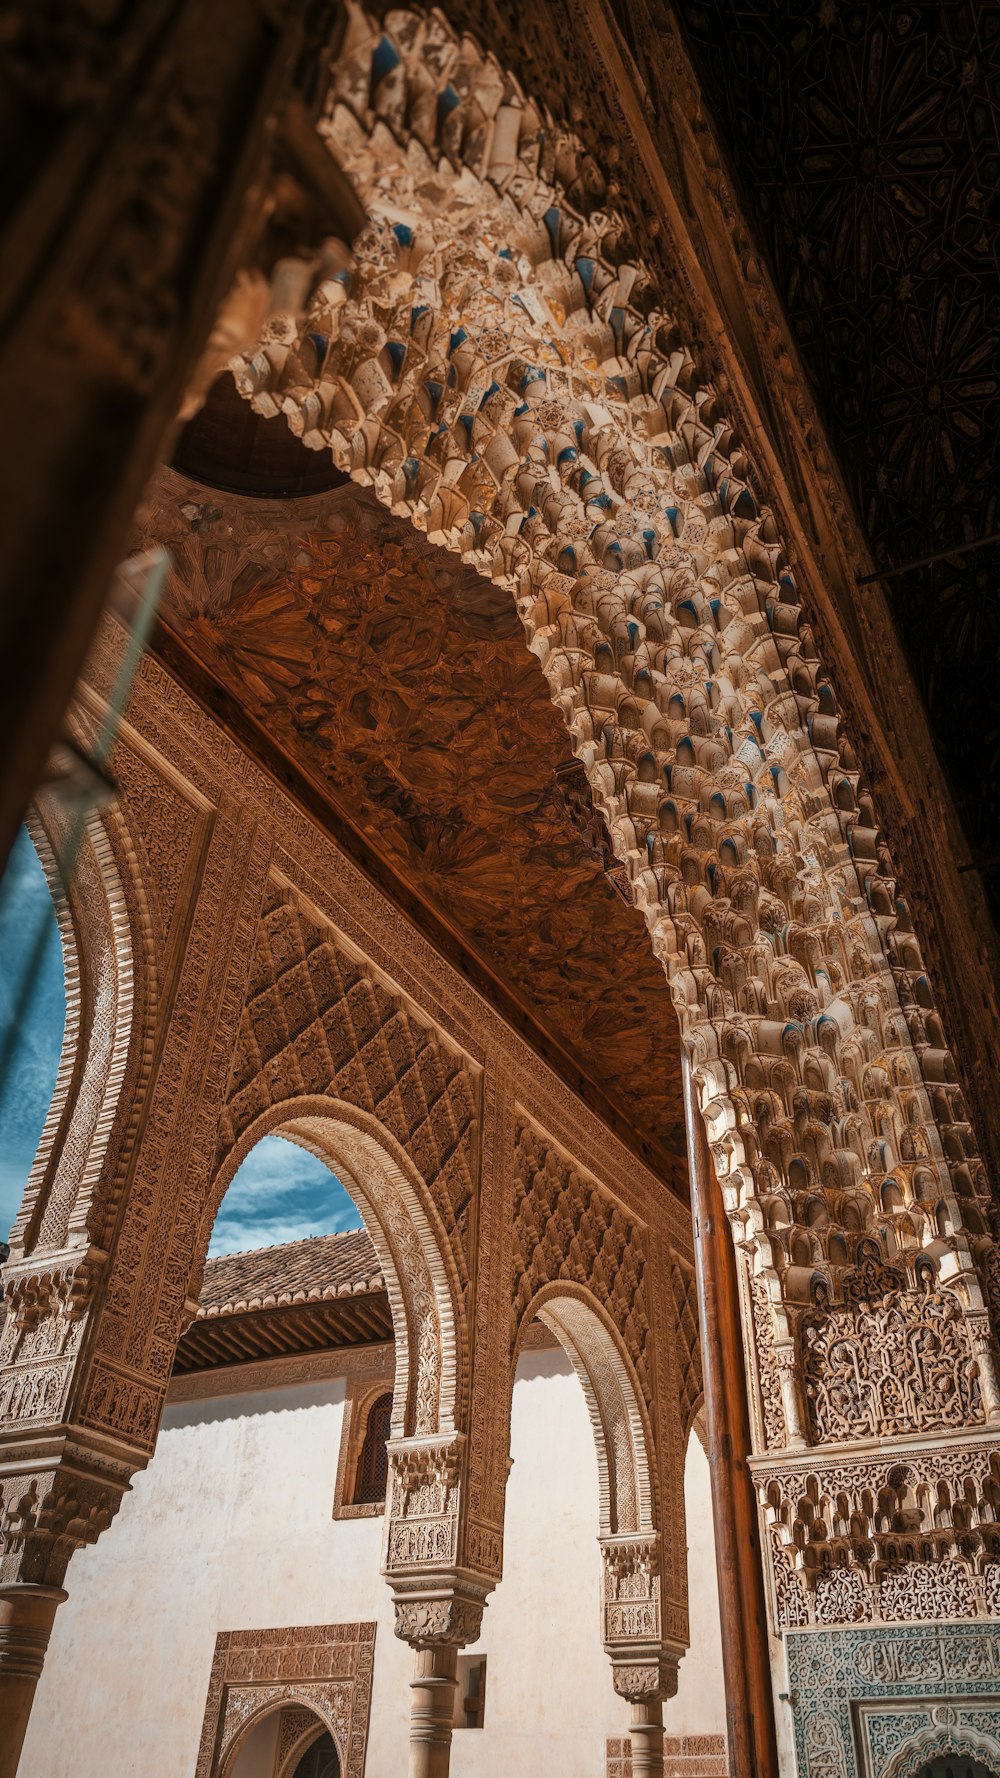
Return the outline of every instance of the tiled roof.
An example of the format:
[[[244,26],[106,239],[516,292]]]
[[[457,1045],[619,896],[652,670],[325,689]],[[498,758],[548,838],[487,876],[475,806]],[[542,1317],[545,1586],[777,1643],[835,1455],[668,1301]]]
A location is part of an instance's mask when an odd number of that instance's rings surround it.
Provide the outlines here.
[[[384,1282],[372,1242],[365,1231],[358,1230],[304,1239],[283,1245],[210,1259],[206,1264],[198,1319],[288,1305],[385,1291]]]

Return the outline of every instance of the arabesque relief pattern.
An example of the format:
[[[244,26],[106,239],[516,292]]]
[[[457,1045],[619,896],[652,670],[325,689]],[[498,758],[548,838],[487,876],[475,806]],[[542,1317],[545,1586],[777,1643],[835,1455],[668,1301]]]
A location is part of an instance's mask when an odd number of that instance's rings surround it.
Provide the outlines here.
[[[396,1380],[384,1568],[395,1598],[397,1632],[419,1649],[464,1645],[478,1636],[484,1605],[502,1570],[503,1508],[513,1367],[512,1304],[520,1283],[510,1237],[512,1206],[523,1193],[515,1105],[536,1132],[553,1130],[534,1158],[547,1188],[583,1194],[583,1218],[556,1219],[536,1257],[524,1222],[525,1260],[549,1324],[570,1346],[591,1399],[614,1405],[626,1442],[610,1452],[620,1509],[594,1528],[628,1609],[600,1618],[616,1684],[626,1674],[635,1696],[670,1687],[687,1636],[681,1470],[671,1316],[644,1305],[645,1227],[654,1205],[667,1262],[692,1263],[684,1210],[528,1046],[150,658],[143,662],[114,757],[125,757],[113,821],[131,835],[126,931],[149,948],[171,1016],[152,1044],[134,1102],[124,1074],[113,1126],[132,1133],[128,1170],[115,1180],[120,1219],[101,1255],[14,1247],[6,1334],[13,1357],[0,1389],[23,1390],[18,1340],[60,1355],[59,1392],[4,1428],[1,1456],[3,1580],[61,1584],[72,1552],[108,1527],[130,1477],[151,1456],[177,1339],[194,1307],[213,1216],[237,1164],[263,1132],[277,1128],[323,1155],[356,1196],[382,1264],[396,1328]],[[117,623],[107,620],[83,696],[85,713],[100,713],[123,646]],[[183,867],[152,866],[162,773],[165,808],[183,816]],[[266,1700],[232,1680],[233,1720]],[[581,1257],[579,1232],[606,1248],[599,1278]],[[40,1433],[54,1450],[47,1466],[37,1459]],[[38,1178],[57,1174],[43,1150]],[[545,1159],[563,1141],[557,1168]]]
[[[224,1632],[217,1637],[195,1778],[229,1778],[241,1743],[251,1727],[278,1709],[283,1712],[280,1734],[283,1739],[286,1725],[294,1731],[274,1769],[281,1772],[292,1746],[304,1747],[319,1725],[328,1729],[335,1741],[345,1778],[362,1778],[365,1764],[376,1633],[376,1625],[372,1622]]]
[[[476,1104],[479,1086],[474,1074],[359,958],[350,956],[329,929],[309,917],[290,891],[272,883],[261,920],[219,1136],[218,1164],[234,1150],[244,1132],[275,1102],[319,1093],[347,1101],[374,1115],[405,1149],[434,1193],[442,1228],[448,1229],[455,1267],[463,1289],[467,1288],[467,1226],[476,1169]]]
[[[754,490],[751,463],[634,250],[599,167],[492,59],[438,15],[391,10],[379,25],[355,6],[322,127],[371,214],[352,263],[330,242],[321,261],[302,267],[301,308],[275,307],[257,349],[232,363],[238,387],[262,415],[284,414],[293,430],[439,542],[511,589],[671,985],[734,1235],[746,1254],[760,1380],[771,1398],[755,1418],[773,1451],[883,1434],[925,1434],[998,1421],[994,1209],[916,936],[774,520]],[[872,1264],[886,1269],[876,1298],[868,1299]],[[899,1400],[883,1372],[892,1350]]]
[[[671,1268],[672,1300],[677,1319],[677,1354],[680,1367],[680,1399],[685,1435],[689,1430],[702,1399],[703,1387],[699,1342],[696,1284],[694,1273],[675,1261]]]
[[[958,1447],[932,1442],[924,1449],[817,1467],[804,1462],[792,1469],[769,1464],[757,1475],[764,1502],[764,1523],[772,1557],[775,1620],[780,1629],[822,1624],[1000,1616],[1000,1458],[995,1441],[980,1437]]]
[[[537,1293],[558,1280],[585,1288],[601,1303],[618,1329],[634,1365],[637,1382],[648,1411],[652,1411],[651,1328],[643,1287],[647,1261],[643,1231],[590,1181],[531,1123],[521,1118],[517,1126],[513,1231],[513,1310],[512,1343],[516,1342]]]

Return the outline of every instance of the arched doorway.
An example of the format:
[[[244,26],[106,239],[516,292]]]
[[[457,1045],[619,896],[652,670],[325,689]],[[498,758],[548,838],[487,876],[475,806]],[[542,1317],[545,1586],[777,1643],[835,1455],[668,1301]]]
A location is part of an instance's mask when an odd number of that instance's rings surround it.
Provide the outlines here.
[[[329,1732],[325,1731],[300,1758],[294,1768],[291,1778],[340,1778],[340,1765],[335,1743]]]
[[[938,1756],[922,1767],[914,1778],[1000,1778],[995,1768],[986,1766],[976,1757],[959,1753],[949,1753]]]
[[[222,1759],[217,1778],[341,1778],[340,1755],[332,1733],[322,1718],[309,1706],[294,1702],[260,1716],[238,1740],[233,1751]]]

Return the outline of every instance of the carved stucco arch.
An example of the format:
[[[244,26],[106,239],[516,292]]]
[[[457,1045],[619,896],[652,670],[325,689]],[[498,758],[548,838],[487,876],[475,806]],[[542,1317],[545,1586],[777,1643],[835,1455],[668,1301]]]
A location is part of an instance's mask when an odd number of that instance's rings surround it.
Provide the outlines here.
[[[464,1315],[447,1241],[428,1190],[406,1153],[378,1120],[346,1102],[320,1096],[290,1098],[271,1105],[239,1137],[214,1176],[199,1245],[199,1261],[191,1295],[197,1295],[212,1227],[226,1191],[240,1164],[266,1134],[281,1134],[313,1152],[329,1166],[355,1201],[377,1253],[392,1313],[396,1351],[392,1425],[394,1438],[452,1432],[462,1423],[468,1384]]]
[[[878,1230],[905,1293],[917,1285],[913,1259],[923,1253],[975,1318],[984,1317],[983,1279],[1000,1299],[989,1192],[914,934],[772,517],[759,503],[717,390],[700,375],[671,317],[663,311],[599,167],[469,37],[458,38],[439,14],[391,11],[378,26],[354,6],[322,126],[374,219],[356,245],[353,271],[334,242],[302,274],[293,314],[288,277],[258,350],[233,363],[239,388],[265,416],[283,412],[294,431],[438,541],[510,587],[667,972],[736,1236],[754,1252],[769,1338],[794,1338],[785,1303],[801,1295],[805,1249],[834,1299],[855,1265],[858,1239]],[[801,1440],[803,1404],[786,1399],[787,1427],[768,1431]],[[1000,1401],[982,1331],[983,1388],[994,1416]],[[809,1224],[809,1203],[825,1201],[829,1233]]]
[[[586,1287],[559,1279],[538,1289],[520,1318],[512,1350],[511,1385],[528,1327],[537,1318],[557,1337],[580,1382],[593,1430],[599,1482],[598,1538],[602,1559],[602,1640],[612,1663],[616,1690],[630,1698],[671,1695],[677,1686],[677,1667],[687,1642],[685,1575],[673,1570],[674,1599],[663,1598],[663,1570],[667,1539],[660,1523],[659,1475],[663,1454],[656,1451],[655,1434],[626,1344],[606,1309]]]
[[[317,1715],[314,1726],[302,1726],[302,1731],[289,1747],[288,1751],[275,1773],[274,1778],[291,1778],[303,1756],[321,1736],[327,1726],[322,1718]],[[335,1732],[331,1730],[337,1751],[339,1765],[342,1773],[344,1764],[340,1739]],[[299,1706],[303,1709],[312,1709],[308,1706]]]
[[[136,1035],[150,1028],[158,995],[155,950],[139,865],[122,810],[110,809],[75,823],[73,812],[50,796],[29,811],[26,824],[46,877],[62,946],[66,1011],[60,1058],[52,1097],[11,1240],[11,1269],[44,1253],[107,1247],[117,1211],[116,1173],[137,1115],[139,1092],[151,1060],[149,1041]],[[72,854],[68,872],[62,861]]]
[[[605,1537],[659,1531],[659,1495],[654,1435],[632,1364],[620,1333],[600,1303],[585,1288],[559,1281],[544,1286],[531,1301],[519,1325],[512,1361],[512,1378],[529,1325],[536,1317],[555,1335],[574,1368],[582,1388],[594,1434],[599,1480],[599,1535]]]
[[[293,1757],[297,1762],[324,1730],[328,1732],[335,1743],[341,1775],[347,1774],[347,1753],[343,1744],[343,1736],[332,1711],[320,1695],[308,1695],[290,1686],[286,1695],[269,1698],[241,1725],[229,1741],[224,1743],[212,1778],[232,1778],[241,1753],[250,1736],[266,1719],[291,1707],[306,1709],[316,1716],[316,1730],[310,1735],[303,1733],[282,1763],[276,1778],[282,1778],[293,1769]]]
[[[940,1757],[952,1757],[980,1762],[989,1769],[1000,1773],[1000,1744],[995,1737],[979,1730],[972,1724],[960,1718],[959,1713],[949,1706],[937,1706],[933,1713],[935,1720],[932,1725],[907,1741],[876,1776],[876,1778],[918,1778],[924,1767]]]

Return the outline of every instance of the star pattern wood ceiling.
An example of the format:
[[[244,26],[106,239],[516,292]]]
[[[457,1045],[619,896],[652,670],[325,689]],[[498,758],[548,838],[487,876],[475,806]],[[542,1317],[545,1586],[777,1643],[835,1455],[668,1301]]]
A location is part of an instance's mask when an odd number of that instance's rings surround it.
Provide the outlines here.
[[[880,566],[891,567],[1000,529],[1000,13],[996,1],[882,5],[875,0],[811,0],[776,6],[769,0],[677,0],[677,8],[710,110],[735,165],[744,205],[758,233]],[[986,862],[1000,851],[1000,695],[995,668],[1000,648],[1000,551],[994,546],[908,573],[887,583],[901,634],[918,677],[974,850]]]
[[[584,1096],[665,1178],[678,1185],[684,1151],[677,1024],[665,978],[650,951],[643,920],[611,885],[601,825],[538,662],[528,650],[512,598],[380,507],[372,494],[350,485],[292,500],[251,498],[218,491],[165,468],[150,489],[139,518],[140,542],[163,541],[174,559],[158,647],[166,660],[283,782],[291,768],[319,794],[311,809],[344,841],[419,920],[428,909],[435,943],[444,927],[481,966],[477,986],[494,986],[529,1015],[526,1033]]]

